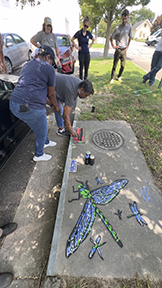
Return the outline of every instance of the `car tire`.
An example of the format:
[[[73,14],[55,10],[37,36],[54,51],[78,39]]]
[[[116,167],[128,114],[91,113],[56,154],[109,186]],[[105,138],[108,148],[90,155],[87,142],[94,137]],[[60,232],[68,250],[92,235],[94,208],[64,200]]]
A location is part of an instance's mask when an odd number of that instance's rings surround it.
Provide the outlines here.
[[[155,46],[156,42],[157,41],[152,41],[150,45],[153,46]]]
[[[7,58],[5,58],[5,62],[7,69],[8,73],[11,74],[13,69],[12,66],[12,65],[11,61]]]

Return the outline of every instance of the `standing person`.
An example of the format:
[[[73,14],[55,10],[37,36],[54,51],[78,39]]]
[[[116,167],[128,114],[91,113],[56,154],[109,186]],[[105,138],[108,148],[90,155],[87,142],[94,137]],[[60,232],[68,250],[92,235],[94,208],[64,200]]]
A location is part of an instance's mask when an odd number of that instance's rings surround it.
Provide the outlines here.
[[[83,81],[82,81],[76,77],[58,73],[56,73],[56,87],[55,85],[56,95],[57,101],[61,111],[63,118],[57,113],[55,113],[55,116],[58,127],[59,128],[57,134],[61,136],[69,136],[69,132],[73,138],[77,136],[77,134],[72,128],[69,116],[70,116],[71,108],[75,105],[77,97],[78,96],[83,99],[83,98],[87,98],[89,95],[94,93],[93,85],[92,84],[88,79]],[[64,120],[66,126],[68,130],[68,131],[65,130],[64,125]],[[48,100],[49,103],[46,104],[51,104]]]
[[[79,61],[79,77],[82,81],[83,77],[83,67],[84,69],[84,80],[86,80],[88,76],[88,72],[90,60],[90,55],[89,50],[93,44],[95,40],[91,33],[88,31],[87,30],[90,24],[89,22],[89,18],[88,16],[84,19],[83,24],[83,28],[75,33],[75,34],[71,39],[71,40],[73,44],[79,52],[78,51]],[[77,46],[74,40],[78,38],[78,42],[79,46]],[[90,45],[88,47],[89,42],[89,39],[92,39],[92,41]]]
[[[129,12],[126,8],[122,13],[121,17],[122,23],[115,28],[110,37],[110,41],[112,46],[115,50],[114,57],[113,66],[111,74],[111,79],[110,83],[112,84],[114,82],[115,72],[119,60],[119,58],[121,62],[121,66],[117,78],[118,81],[121,81],[121,76],[123,72],[125,66],[126,58],[126,52],[129,46],[132,36],[132,30],[130,24],[127,24],[127,23],[129,16]],[[113,40],[114,39],[115,39],[116,45],[114,45]]]
[[[45,161],[50,160],[52,156],[44,153],[44,148],[50,146],[54,146],[58,143],[50,141],[47,136],[48,128],[46,113],[46,108],[47,96],[50,100],[51,106],[55,112],[61,113],[58,105],[55,94],[55,71],[52,66],[55,58],[53,50],[47,46],[43,46],[38,53],[38,57],[33,59],[24,65],[21,71],[19,79],[17,84],[10,96],[10,109],[15,116],[26,123],[32,129],[36,136],[35,143],[35,155],[33,159],[35,161]]]
[[[7,74],[8,74],[7,67],[6,67],[4,58],[3,53],[3,43],[2,38],[0,33],[0,74],[4,73]]]
[[[59,51],[55,34],[51,31],[53,31],[52,22],[50,18],[49,17],[45,17],[44,20],[44,22],[42,26],[42,30],[40,31],[30,39],[30,41],[35,47],[39,48],[40,44],[42,46],[48,46],[52,48],[54,50],[55,56],[55,58],[57,54],[57,61],[58,65],[61,65],[59,57]]]
[[[158,44],[157,45],[156,49],[153,55],[151,64],[151,68],[150,72],[149,72],[143,76],[143,79],[142,83],[146,83],[147,80],[149,80],[149,84],[147,85],[152,86],[154,84],[156,75],[158,71],[162,68],[162,37],[161,38]],[[162,36],[162,32],[161,35]]]

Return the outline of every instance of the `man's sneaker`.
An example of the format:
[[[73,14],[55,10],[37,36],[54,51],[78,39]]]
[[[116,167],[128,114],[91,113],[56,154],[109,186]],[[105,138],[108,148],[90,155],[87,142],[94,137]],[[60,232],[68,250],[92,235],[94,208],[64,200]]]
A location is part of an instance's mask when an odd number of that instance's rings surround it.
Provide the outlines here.
[[[57,143],[53,141],[49,141],[49,143],[44,145],[44,148],[49,147],[53,147],[57,145]]]
[[[7,136],[7,141],[8,139],[11,143],[15,141],[15,139],[11,137]]]
[[[111,79],[110,84],[113,84],[114,83],[114,79]]]
[[[69,132],[64,129],[66,128],[61,129],[63,130],[58,129],[58,131],[56,133],[57,135],[62,136],[70,136],[70,133]]]
[[[117,77],[117,79],[119,82],[123,82],[122,81],[121,77]]]
[[[51,155],[47,154],[44,153],[43,155],[38,157],[36,156],[33,157],[33,159],[35,162],[40,161],[47,161],[51,159],[53,157]]]

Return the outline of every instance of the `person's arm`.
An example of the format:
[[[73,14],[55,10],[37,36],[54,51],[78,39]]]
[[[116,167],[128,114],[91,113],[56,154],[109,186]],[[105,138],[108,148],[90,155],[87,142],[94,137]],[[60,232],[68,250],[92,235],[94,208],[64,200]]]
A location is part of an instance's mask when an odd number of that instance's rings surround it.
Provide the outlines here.
[[[0,70],[4,73],[8,74],[7,67],[6,67],[4,58],[3,53],[3,44],[1,36],[1,33],[0,36]]]
[[[69,106],[65,104],[64,108],[63,117],[65,124],[72,137],[77,137],[77,133],[74,131],[73,130],[71,125],[70,118],[69,116],[71,111],[71,107],[69,107]]]
[[[75,43],[75,39],[77,39],[73,36],[71,39],[71,41],[74,46],[77,50],[81,50],[81,47],[77,47],[79,46]]]
[[[58,104],[57,101],[55,93],[55,87],[51,87],[50,86],[46,87],[48,88],[48,93],[47,98],[48,96],[47,100],[47,104],[51,106],[54,111],[61,115],[60,109]]]
[[[119,48],[118,44],[116,47],[113,42],[113,39],[110,35],[110,41],[113,48],[114,49],[118,49]]]
[[[126,49],[127,51],[128,49],[129,45],[132,38],[133,37],[129,37],[128,42]]]
[[[88,48],[90,49],[95,41],[95,38],[93,36],[92,41]]]
[[[60,60],[59,52],[59,48],[57,46],[56,48],[57,62],[60,66],[61,65]]]
[[[31,45],[32,43],[35,47],[39,48],[39,47],[38,43],[35,42],[33,38],[30,39]]]

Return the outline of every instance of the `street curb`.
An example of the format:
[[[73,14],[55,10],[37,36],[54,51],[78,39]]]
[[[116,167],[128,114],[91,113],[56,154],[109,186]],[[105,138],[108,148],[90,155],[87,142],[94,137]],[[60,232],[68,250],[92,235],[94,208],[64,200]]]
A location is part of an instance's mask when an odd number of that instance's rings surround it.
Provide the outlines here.
[[[69,168],[72,151],[73,138],[71,136],[70,138],[69,145],[66,160],[63,177],[60,195],[56,218],[53,235],[49,259],[47,269],[47,276],[53,276],[55,272],[54,273],[55,269],[57,256],[57,249],[59,240],[60,232],[60,228],[63,210],[65,198],[66,188],[67,183],[69,174]],[[73,129],[75,129],[80,112],[81,102],[79,97],[77,97],[77,101],[75,110],[75,114],[73,124]]]

